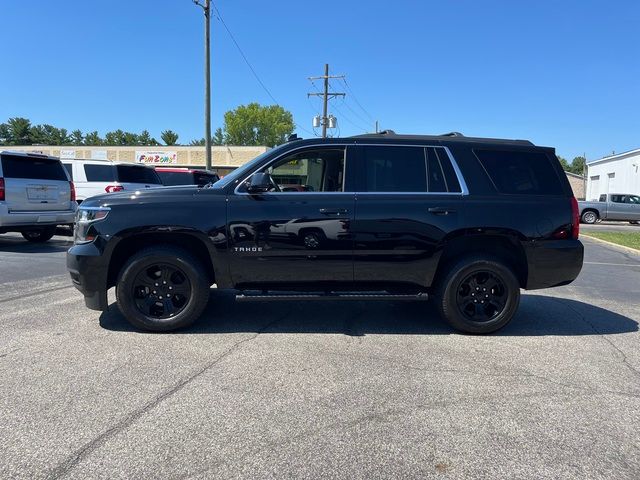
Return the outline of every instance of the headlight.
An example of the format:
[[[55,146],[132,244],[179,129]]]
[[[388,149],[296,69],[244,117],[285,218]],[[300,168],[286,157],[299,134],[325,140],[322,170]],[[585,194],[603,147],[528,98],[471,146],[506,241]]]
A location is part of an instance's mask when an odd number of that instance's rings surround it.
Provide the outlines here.
[[[95,238],[95,230],[93,225],[97,222],[105,219],[110,212],[110,208],[106,207],[84,207],[80,206],[76,215],[76,222],[74,230],[74,242],[77,244],[92,242]]]

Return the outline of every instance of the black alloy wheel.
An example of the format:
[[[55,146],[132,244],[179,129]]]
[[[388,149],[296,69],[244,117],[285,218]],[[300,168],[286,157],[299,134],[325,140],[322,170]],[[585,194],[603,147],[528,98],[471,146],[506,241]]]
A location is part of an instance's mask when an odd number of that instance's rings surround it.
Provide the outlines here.
[[[200,316],[208,303],[210,286],[213,280],[203,266],[201,261],[182,248],[170,245],[158,245],[146,248],[133,255],[121,269],[116,286],[116,296],[119,309],[131,324],[141,329],[152,331],[170,331],[190,325]]]
[[[507,299],[507,292],[503,282],[499,277],[488,271],[478,271],[469,275],[460,282],[457,292],[457,305],[461,313],[468,319],[475,322],[485,322],[493,320],[504,310]]]
[[[132,287],[132,296],[139,312],[148,317],[160,319],[167,319],[175,316],[184,309],[191,297],[192,291],[190,283],[185,273],[179,268],[166,264],[154,264],[140,271],[134,279]]]
[[[434,300],[441,315],[454,328],[465,333],[480,334],[491,333],[505,326],[514,316],[520,302],[520,283],[510,266],[499,259],[482,255],[469,255],[447,266],[437,281],[434,293]]]

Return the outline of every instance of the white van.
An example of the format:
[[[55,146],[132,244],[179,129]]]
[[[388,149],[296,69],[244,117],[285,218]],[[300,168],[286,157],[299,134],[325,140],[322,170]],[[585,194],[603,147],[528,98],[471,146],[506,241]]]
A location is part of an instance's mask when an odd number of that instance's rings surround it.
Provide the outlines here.
[[[153,168],[145,165],[110,161],[106,160],[72,159],[63,159],[62,162],[73,181],[76,189],[76,197],[79,204],[87,198],[97,195],[122,191],[161,187],[162,183],[158,175]]]

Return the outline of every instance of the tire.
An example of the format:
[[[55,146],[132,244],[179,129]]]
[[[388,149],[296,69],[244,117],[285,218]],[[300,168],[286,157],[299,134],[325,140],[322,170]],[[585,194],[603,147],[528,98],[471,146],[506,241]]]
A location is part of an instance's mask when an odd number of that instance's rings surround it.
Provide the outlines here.
[[[310,249],[315,249],[319,248],[326,238],[323,232],[314,230],[307,230],[300,233],[300,237],[303,244],[305,248]]]
[[[458,261],[449,268],[438,285],[435,296],[438,309],[441,315],[453,328],[462,332],[474,334],[484,334],[494,332],[505,326],[513,317],[518,308],[520,297],[520,285],[512,270],[502,262],[493,258],[481,256],[471,256]]]
[[[595,211],[591,210],[584,211],[581,217],[582,222],[586,224],[595,224],[598,220],[598,215]]]
[[[117,304],[126,319],[135,327],[145,330],[158,332],[175,330],[191,325],[202,313],[208,303],[210,283],[207,273],[197,260],[186,251],[180,248],[171,246],[156,246],[141,250],[129,259],[120,272],[116,290]]]
[[[35,243],[42,243],[46,242],[52,238],[56,232],[56,226],[47,226],[49,227],[40,228],[21,232],[24,239],[30,242]]]

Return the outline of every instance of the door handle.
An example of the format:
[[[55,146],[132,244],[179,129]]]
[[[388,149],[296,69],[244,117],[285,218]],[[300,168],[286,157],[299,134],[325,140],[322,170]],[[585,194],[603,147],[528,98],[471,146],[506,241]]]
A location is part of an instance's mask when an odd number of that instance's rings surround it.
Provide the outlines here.
[[[344,208],[335,209],[321,208],[320,207],[319,212],[324,215],[344,215],[348,213],[348,210]]]
[[[436,215],[448,215],[456,212],[456,210],[442,207],[430,207],[429,209],[428,207],[428,212],[433,214]]]

